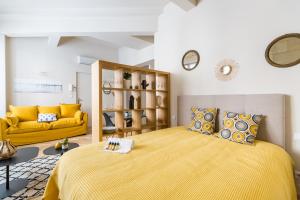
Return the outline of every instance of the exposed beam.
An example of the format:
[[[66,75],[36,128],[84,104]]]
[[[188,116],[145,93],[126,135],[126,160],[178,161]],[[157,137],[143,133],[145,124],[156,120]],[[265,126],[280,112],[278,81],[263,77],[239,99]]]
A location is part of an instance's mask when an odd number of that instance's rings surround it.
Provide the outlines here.
[[[171,0],[171,2],[175,3],[177,5],[183,9],[183,10],[188,11],[193,8],[197,6],[198,2],[198,0]]]
[[[61,36],[55,35],[51,35],[53,36],[49,36],[48,39],[48,45],[52,47],[58,47],[59,45],[59,41],[60,43]]]
[[[91,37],[108,42],[117,46],[118,47],[122,47],[124,46],[135,49],[141,49],[151,45],[151,42],[139,39],[130,35],[114,33],[109,34],[103,33],[97,33],[99,34],[95,34],[91,35]]]
[[[151,41],[142,40],[138,38],[134,37],[137,35],[142,35],[145,37],[153,37],[153,33],[140,32],[129,32],[119,33],[115,32],[97,33],[74,32],[60,32],[55,34],[47,33],[25,33],[27,34],[17,33],[9,34],[6,36],[11,37],[47,37],[49,45],[56,47],[59,45],[56,44],[63,45],[65,42],[63,38],[72,37],[83,37],[86,39],[90,38],[90,40],[93,40],[102,44],[111,46],[117,48],[124,47],[124,46],[138,50],[146,47],[150,45],[152,45]],[[60,37],[59,44],[58,42],[58,37]],[[55,35],[59,35],[60,36],[55,36]]]
[[[131,37],[137,38],[144,41],[148,42],[152,44],[154,44],[154,35],[134,35]]]

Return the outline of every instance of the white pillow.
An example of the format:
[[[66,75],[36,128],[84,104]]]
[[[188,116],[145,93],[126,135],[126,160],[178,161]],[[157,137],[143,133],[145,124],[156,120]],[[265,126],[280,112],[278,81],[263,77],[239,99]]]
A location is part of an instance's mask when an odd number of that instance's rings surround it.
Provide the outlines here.
[[[44,114],[38,114],[38,122],[50,122],[57,121],[57,119],[56,114],[52,113],[48,113]]]

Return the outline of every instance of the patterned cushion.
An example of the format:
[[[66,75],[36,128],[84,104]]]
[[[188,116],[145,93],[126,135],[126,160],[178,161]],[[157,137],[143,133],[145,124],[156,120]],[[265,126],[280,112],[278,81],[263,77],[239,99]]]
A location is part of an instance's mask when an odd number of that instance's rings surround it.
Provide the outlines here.
[[[57,117],[55,113],[41,113],[39,114],[38,115],[38,122],[50,122],[57,121]]]
[[[38,113],[44,114],[51,113],[55,113],[57,118],[60,118],[61,117],[60,110],[60,106],[38,106]]]
[[[195,107],[193,107],[191,108],[192,112],[192,121],[188,128],[190,130],[200,132],[200,133],[209,135],[213,134],[215,129],[215,125],[217,113],[217,108],[209,108],[203,109]]]
[[[224,127],[218,132],[217,137],[229,140],[235,142],[243,144],[253,144],[257,135],[260,123],[264,116],[260,115],[250,114],[242,114],[231,112],[224,112],[223,125]]]

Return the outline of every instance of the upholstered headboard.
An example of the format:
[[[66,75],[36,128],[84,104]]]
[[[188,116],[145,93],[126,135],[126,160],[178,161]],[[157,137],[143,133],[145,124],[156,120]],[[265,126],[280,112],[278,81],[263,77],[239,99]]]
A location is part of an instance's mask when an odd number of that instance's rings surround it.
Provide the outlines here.
[[[222,124],[223,112],[226,111],[254,114],[261,114],[265,116],[265,118],[259,130],[257,138],[264,141],[267,141],[285,148],[285,95],[277,94],[257,94],[253,95],[190,95],[178,96],[178,104],[177,109],[178,125],[186,125],[190,123],[191,117],[191,107],[196,106],[204,108],[211,107],[215,107],[219,109],[218,117],[216,126],[218,131]]]

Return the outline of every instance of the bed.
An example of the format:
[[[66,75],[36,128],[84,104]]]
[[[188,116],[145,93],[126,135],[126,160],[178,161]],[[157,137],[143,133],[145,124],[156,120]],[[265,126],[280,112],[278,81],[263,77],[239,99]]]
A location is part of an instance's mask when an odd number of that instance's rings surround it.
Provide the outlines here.
[[[160,199],[191,199],[227,199],[231,200],[256,199],[270,200],[278,199],[293,200],[297,198],[293,173],[293,162],[291,158],[282,147],[284,147],[283,136],[284,132],[275,130],[276,137],[271,137],[272,133],[266,130],[271,124],[267,124],[262,130],[267,131],[268,135],[261,138],[268,138],[268,141],[257,140],[254,145],[243,145],[190,131],[183,126],[161,130],[139,135],[133,137],[136,145],[133,151],[128,154],[114,154],[103,151],[103,143],[84,146],[73,150],[63,155],[52,172],[45,190],[44,199],[78,200],[91,199],[116,200],[141,199],[145,200]],[[178,122],[181,126],[185,119],[182,115],[189,112],[181,110],[195,103],[193,99],[218,98],[215,96],[182,96],[178,98],[178,103],[185,104],[178,111]],[[280,95],[263,96],[256,97],[260,99],[273,98],[281,108],[271,111],[283,118],[284,110],[284,96]],[[264,100],[254,102],[258,106],[262,106],[262,115],[275,105]],[[278,129],[284,125],[281,120],[280,125],[274,124]],[[210,104],[217,105],[217,100],[213,104],[211,99]],[[246,106],[240,109],[250,108]],[[243,99],[248,99],[249,95]],[[220,106],[221,111],[224,106]],[[235,95],[228,98],[234,98]]]

